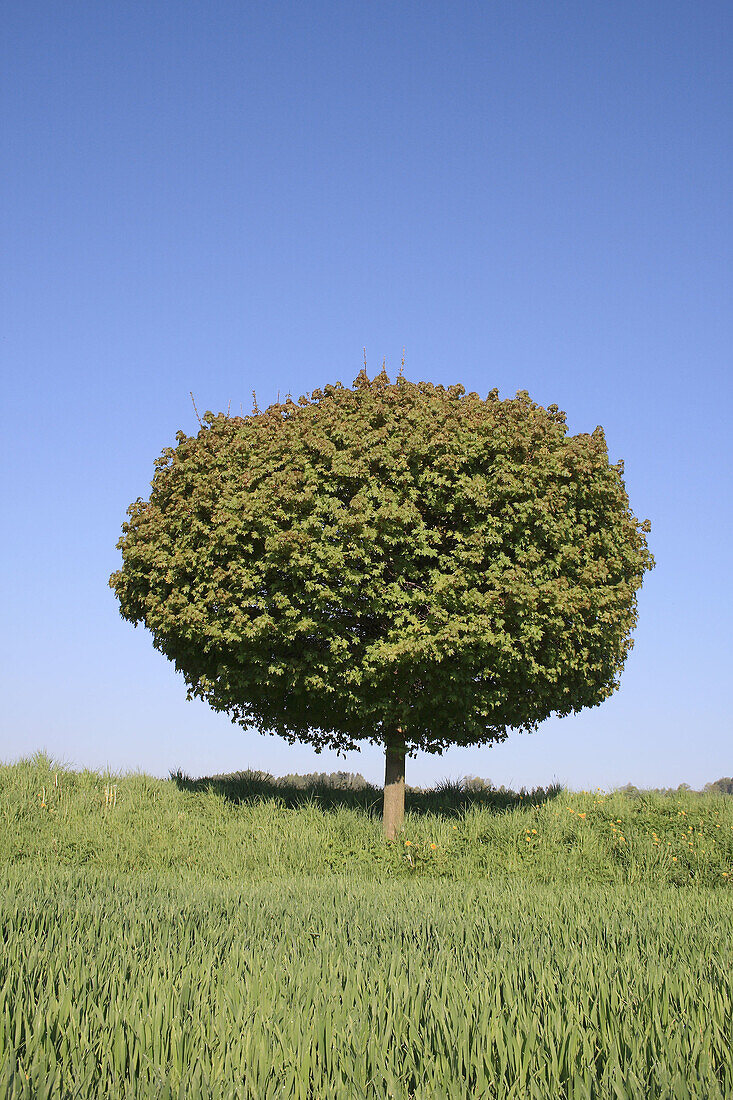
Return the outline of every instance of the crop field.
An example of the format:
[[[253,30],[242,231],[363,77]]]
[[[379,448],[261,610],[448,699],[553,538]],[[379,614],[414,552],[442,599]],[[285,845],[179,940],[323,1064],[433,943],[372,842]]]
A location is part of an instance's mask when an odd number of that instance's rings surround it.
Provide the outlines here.
[[[394,845],[383,842],[373,791],[273,790],[255,776],[209,783],[68,772],[42,758],[0,769],[2,951],[0,955],[0,1096],[14,1098],[168,1097],[439,1100],[443,1098],[712,1098],[733,1096],[733,798],[723,795],[536,792],[522,797],[495,791],[468,797],[455,786],[409,799],[405,831]]]

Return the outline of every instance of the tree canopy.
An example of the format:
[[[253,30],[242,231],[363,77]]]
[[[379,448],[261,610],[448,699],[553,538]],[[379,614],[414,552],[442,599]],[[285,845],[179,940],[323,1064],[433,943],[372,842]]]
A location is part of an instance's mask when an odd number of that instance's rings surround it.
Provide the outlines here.
[[[338,383],[243,417],[207,413],[197,436],[178,433],[176,443],[159,457],[149,499],[133,502],[119,543],[123,565],[110,579],[124,618],[149,628],[155,645],[183,674],[189,692],[243,725],[321,747],[351,749],[364,740],[384,744],[398,729],[406,751],[442,752],[448,745],[474,745],[503,740],[510,729],[531,730],[550,715],[564,715],[601,702],[613,692],[630,649],[642,576],[653,564],[642,523],[630,511],[621,463],[610,464],[603,431],[571,435],[557,406],[539,407],[525,391],[501,401],[495,389],[484,398],[463,388],[362,373],[350,389]]]

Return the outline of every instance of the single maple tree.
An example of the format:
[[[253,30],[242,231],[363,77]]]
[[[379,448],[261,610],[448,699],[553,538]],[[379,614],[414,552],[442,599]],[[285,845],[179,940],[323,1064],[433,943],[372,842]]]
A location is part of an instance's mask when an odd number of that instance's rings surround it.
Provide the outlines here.
[[[339,383],[240,417],[207,413],[196,436],[183,434],[157,460],[150,498],[133,502],[119,542],[123,566],[109,578],[125,619],[149,628],[155,645],[184,676],[190,697],[200,697],[242,725],[315,746],[347,750],[370,741],[385,748],[384,832],[394,839],[404,817],[404,757],[417,752],[503,741],[510,730],[532,730],[551,715],[565,715],[600,703],[617,688],[637,617],[637,591],[653,561],[647,545],[648,522],[639,523],[630,510],[621,463],[610,464],[603,431],[569,436],[563,412],[535,404],[524,391],[502,401],[494,389],[485,399],[462,388],[389,378],[384,370],[371,381],[364,369],[349,389]]]

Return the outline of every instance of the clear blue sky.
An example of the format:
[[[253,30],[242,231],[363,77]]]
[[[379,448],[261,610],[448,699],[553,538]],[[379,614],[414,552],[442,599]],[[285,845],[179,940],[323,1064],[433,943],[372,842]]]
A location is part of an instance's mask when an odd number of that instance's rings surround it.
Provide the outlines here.
[[[282,394],[355,378],[366,345],[370,368],[396,367],[405,345],[408,376],[510,394],[525,387],[537,401],[564,407],[573,432],[605,426],[612,458],[624,457],[633,510],[652,521],[651,545],[659,563],[643,588],[636,642],[618,694],[603,706],[493,747],[420,757],[409,764],[408,782],[473,773],[518,786],[560,780],[572,786],[701,784],[733,771],[731,700],[731,403],[733,192],[733,9],[729,2],[524,2],[458,3],[24,2],[5,9],[0,71],[4,160],[0,199],[4,244],[3,313],[2,706],[0,758],[8,761],[42,748],[78,766],[199,774],[253,766],[279,773],[345,767],[379,780],[383,766],[376,748],[340,759],[239,729],[185,697],[184,685],[143,632],[121,621],[107,579],[120,560],[115,545],[128,502],[147,493],[154,458],[179,429],[196,430],[189,390],[202,410],[265,404]]]

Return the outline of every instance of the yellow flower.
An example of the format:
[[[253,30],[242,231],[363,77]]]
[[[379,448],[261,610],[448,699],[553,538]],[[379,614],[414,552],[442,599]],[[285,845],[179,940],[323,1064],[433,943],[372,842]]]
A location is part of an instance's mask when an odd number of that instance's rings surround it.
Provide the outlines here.
[[[405,846],[410,847],[408,846],[412,846],[412,841],[411,843],[408,839],[406,842],[405,840]]]
[[[535,834],[537,834],[537,830],[536,829],[532,829],[532,833]]]
[[[433,843],[431,843],[430,846],[432,850],[436,850],[437,848],[437,844]]]
[[[587,815],[585,814],[587,813],[583,812],[578,814],[578,816],[583,819],[585,819]]]
[[[722,872],[723,877],[728,877],[728,872]]]
[[[673,862],[677,862],[677,857],[672,857],[672,860]]]

